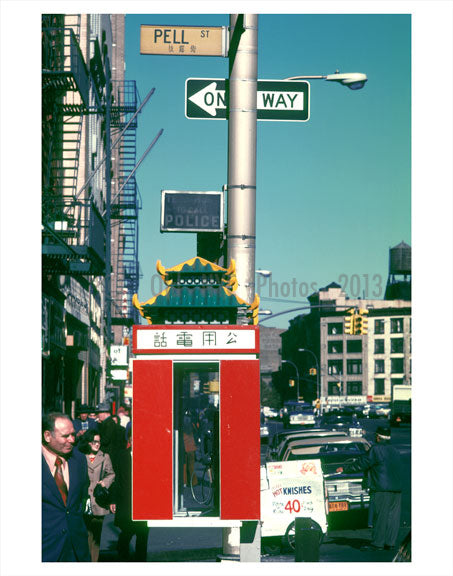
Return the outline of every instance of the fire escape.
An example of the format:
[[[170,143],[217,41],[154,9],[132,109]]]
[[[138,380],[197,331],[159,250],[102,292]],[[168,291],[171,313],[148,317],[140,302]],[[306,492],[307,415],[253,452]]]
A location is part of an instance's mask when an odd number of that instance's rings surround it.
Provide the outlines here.
[[[80,187],[79,168],[83,121],[83,115],[103,113],[98,93],[94,89],[95,99],[94,106],[90,106],[90,88],[92,79],[79,45],[80,33],[80,15],[69,16],[55,15],[50,22],[44,19],[42,33],[42,244],[42,274],[85,275],[103,275],[105,271],[105,228],[104,221],[88,190],[82,195],[76,193]]]
[[[137,183],[133,173],[136,163],[136,142],[137,118],[130,122],[137,110],[138,95],[135,81],[113,81],[113,99],[111,115],[112,138],[115,139],[115,130],[119,133],[128,125],[114,155],[118,164],[117,171],[117,178],[112,191],[111,217],[112,225],[112,265],[114,272],[112,279],[112,324],[123,325],[130,325],[139,323],[137,308],[132,306],[132,295],[137,293],[140,275],[138,257],[138,211],[141,207],[141,201]]]

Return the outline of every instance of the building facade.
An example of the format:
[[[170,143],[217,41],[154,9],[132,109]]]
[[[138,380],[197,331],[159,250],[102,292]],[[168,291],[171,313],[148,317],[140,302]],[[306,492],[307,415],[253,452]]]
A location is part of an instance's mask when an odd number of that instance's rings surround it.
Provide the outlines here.
[[[123,304],[123,293],[111,278],[124,278],[126,265],[121,248],[112,250],[115,239],[120,238],[125,251],[127,246],[122,224],[121,193],[117,193],[132,167],[125,166],[124,153],[118,144],[131,132],[127,130],[121,139],[116,138],[130,109],[122,106],[124,92],[135,92],[135,82],[127,84],[124,79],[124,16],[101,14],[42,14],[42,395],[42,410],[58,409],[73,415],[79,403],[94,404],[105,399],[110,385],[110,348],[115,336],[112,327],[119,301]],[[128,324],[134,321],[131,304],[123,307],[122,319]],[[136,249],[131,256],[138,271],[138,255]],[[134,275],[134,282],[138,283],[138,275]],[[139,209],[135,198],[134,210]]]
[[[298,366],[304,399],[313,401],[319,393],[323,402],[329,404],[363,404],[369,401],[390,401],[392,386],[396,384],[411,384],[411,302],[403,300],[383,300],[349,299],[338,284],[333,283],[308,298],[313,308],[309,314],[299,316],[291,321],[289,330],[282,334],[282,358],[291,360]],[[350,308],[367,310],[363,317],[368,319],[367,334],[353,335],[345,334],[345,316]]]

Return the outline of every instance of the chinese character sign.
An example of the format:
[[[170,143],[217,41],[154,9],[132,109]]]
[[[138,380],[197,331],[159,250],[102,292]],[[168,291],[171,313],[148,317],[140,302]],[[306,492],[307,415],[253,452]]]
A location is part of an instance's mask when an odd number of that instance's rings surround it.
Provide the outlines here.
[[[255,327],[246,326],[234,326],[230,325],[220,328],[214,328],[210,326],[193,328],[186,325],[178,326],[134,326],[135,337],[134,348],[134,353],[142,353],[159,352],[163,353],[174,352],[186,353],[195,352],[221,352],[225,353],[234,352],[241,352],[254,353],[258,352],[259,337]]]

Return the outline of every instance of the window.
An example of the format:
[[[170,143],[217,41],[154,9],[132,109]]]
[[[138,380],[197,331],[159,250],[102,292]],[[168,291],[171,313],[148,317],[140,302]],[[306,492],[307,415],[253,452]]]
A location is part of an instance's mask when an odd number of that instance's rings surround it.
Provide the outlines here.
[[[391,333],[403,333],[403,318],[392,318],[391,321]]]
[[[343,352],[343,341],[339,340],[330,340],[332,341],[328,341],[328,353],[331,354],[342,354]]]
[[[347,360],[347,374],[351,375],[354,374],[362,374],[362,360],[360,359],[350,359],[352,360]]]
[[[328,363],[328,374],[331,375],[342,375],[343,373],[343,360],[329,360]]]
[[[331,335],[339,335],[343,334],[343,324],[341,323],[329,323],[328,326],[328,334]]]
[[[337,396],[341,395],[342,392],[341,387],[341,383],[337,382],[328,382],[328,395],[331,396]]]
[[[404,339],[402,338],[392,338],[391,341],[391,352],[392,354],[397,353],[403,353],[404,349]]]
[[[385,379],[383,378],[378,378],[374,380],[374,388],[375,386],[374,394],[377,395],[384,395],[385,393]]]
[[[400,385],[404,384],[403,378],[391,378],[391,386],[393,387],[395,385]]]
[[[348,382],[347,385],[347,395],[361,395],[362,393],[362,382]]]
[[[350,353],[361,353],[362,351],[362,341],[361,339],[357,339],[355,340],[348,340],[347,343],[347,352]]]
[[[374,344],[375,344],[374,349],[374,353],[377,354],[384,354],[385,352],[385,340],[383,339],[375,339]]]
[[[382,320],[375,320],[374,326],[374,330],[375,334],[384,334],[384,328],[385,328],[384,324],[384,320],[380,319]]]
[[[397,373],[404,373],[404,358],[391,358],[391,372],[392,374]]]
[[[375,374],[381,374],[385,373],[385,360],[383,359],[376,359],[375,362]]]

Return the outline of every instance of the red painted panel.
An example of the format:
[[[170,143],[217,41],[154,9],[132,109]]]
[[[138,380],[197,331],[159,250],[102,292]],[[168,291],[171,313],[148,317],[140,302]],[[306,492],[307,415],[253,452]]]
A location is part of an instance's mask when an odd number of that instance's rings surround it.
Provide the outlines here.
[[[221,360],[220,365],[220,514],[222,519],[256,520],[260,518],[260,383],[259,360]]]
[[[173,489],[172,466],[172,447],[173,377],[173,364],[171,360],[136,360],[133,364],[133,520],[160,519],[172,519],[173,513],[172,493]]]

